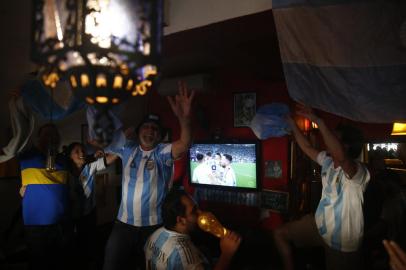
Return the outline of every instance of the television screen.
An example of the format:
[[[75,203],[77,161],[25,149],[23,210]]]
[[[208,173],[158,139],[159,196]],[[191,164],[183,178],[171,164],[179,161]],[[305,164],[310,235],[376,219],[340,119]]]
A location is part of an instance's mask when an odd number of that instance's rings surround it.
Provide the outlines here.
[[[254,189],[258,189],[257,164],[258,144],[255,142],[204,142],[193,144],[189,150],[189,162],[190,182],[195,185],[213,186],[233,188]]]

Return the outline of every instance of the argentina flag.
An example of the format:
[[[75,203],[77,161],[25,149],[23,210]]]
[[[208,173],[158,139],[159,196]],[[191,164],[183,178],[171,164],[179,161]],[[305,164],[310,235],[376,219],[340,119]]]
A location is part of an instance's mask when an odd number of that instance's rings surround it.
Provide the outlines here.
[[[364,0],[273,0],[273,11],[285,76],[289,93],[294,100],[318,109],[360,122],[387,123],[406,120],[406,0],[397,0],[370,1]]]

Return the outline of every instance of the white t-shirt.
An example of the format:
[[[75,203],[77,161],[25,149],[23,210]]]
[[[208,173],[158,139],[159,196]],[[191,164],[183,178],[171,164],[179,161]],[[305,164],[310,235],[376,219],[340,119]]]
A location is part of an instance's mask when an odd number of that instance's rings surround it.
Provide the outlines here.
[[[350,180],[341,167],[334,168],[334,163],[331,157],[327,156],[326,151],[318,153],[317,162],[322,166],[321,173],[322,183],[323,187],[322,194],[315,216],[315,220],[320,234],[326,243],[333,249],[345,252],[357,251],[363,236],[363,211],[362,207],[363,201],[363,194],[370,179],[370,175],[365,166],[358,162],[358,168],[356,173]]]
[[[206,184],[212,184],[212,180],[213,176],[211,174],[211,170],[209,166],[205,163],[201,163],[195,168],[193,172],[192,181],[193,183]]]
[[[226,186],[236,186],[236,176],[234,171],[233,168],[229,167],[228,167],[224,169],[224,181]]]

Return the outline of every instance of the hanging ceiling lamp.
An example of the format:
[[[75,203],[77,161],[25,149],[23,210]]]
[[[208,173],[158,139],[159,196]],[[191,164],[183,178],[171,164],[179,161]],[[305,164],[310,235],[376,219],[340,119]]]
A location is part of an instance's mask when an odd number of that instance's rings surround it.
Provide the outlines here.
[[[40,66],[39,75],[45,86],[55,88],[58,81],[62,79],[68,80],[75,95],[89,104],[93,104],[103,108],[116,104],[132,96],[143,95],[150,89],[158,73],[161,51],[162,29],[162,0],[34,0],[32,60]]]

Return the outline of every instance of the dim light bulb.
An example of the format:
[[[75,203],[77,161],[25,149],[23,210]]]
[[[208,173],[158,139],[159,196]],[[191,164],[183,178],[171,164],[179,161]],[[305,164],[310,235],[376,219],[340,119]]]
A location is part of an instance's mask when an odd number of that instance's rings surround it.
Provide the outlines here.
[[[94,104],[95,101],[90,97],[86,97],[86,101],[90,104]]]
[[[117,74],[114,78],[113,87],[113,89],[118,89],[122,88],[123,81],[123,77],[118,75]]]
[[[99,74],[96,79],[96,87],[100,88],[105,87],[107,86],[107,82],[106,77],[104,74]]]
[[[82,88],[83,87],[88,87],[90,83],[89,78],[87,74],[83,73],[84,74],[81,74],[80,78]]]
[[[198,225],[202,230],[210,233],[217,237],[221,238],[227,234],[227,229],[222,226],[222,225],[217,219],[211,212],[202,212],[198,217]]]
[[[97,96],[96,98],[96,102],[99,103],[103,104],[108,102],[109,99],[107,97],[103,96]]]
[[[126,90],[127,90],[131,91],[133,87],[133,80],[131,79],[129,79],[127,83],[127,85]]]
[[[73,88],[76,88],[78,85],[77,81],[75,77],[76,76],[71,75],[70,78],[71,84]]]

